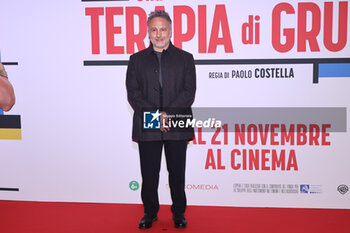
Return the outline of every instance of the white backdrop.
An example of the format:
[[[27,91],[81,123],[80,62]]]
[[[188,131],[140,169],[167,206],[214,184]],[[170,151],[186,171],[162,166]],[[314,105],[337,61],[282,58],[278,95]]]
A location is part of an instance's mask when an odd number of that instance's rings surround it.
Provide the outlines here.
[[[194,35],[182,43],[182,48],[192,53],[197,60],[208,59],[267,59],[350,58],[349,25],[347,21],[345,45],[338,51],[330,51],[324,43],[324,1],[310,1],[308,5],[301,5],[294,1],[285,1],[295,10],[294,14],[281,13],[281,28],[295,28],[295,43],[288,52],[280,52],[272,44],[273,10],[281,1],[235,1],[223,0],[218,3],[209,0],[195,1],[139,1],[135,0],[103,2],[19,0],[13,1],[1,1],[0,26],[1,30],[0,43],[2,62],[18,62],[18,65],[6,66],[11,81],[15,88],[17,101],[15,107],[6,115],[21,115],[22,140],[1,140],[0,169],[0,188],[18,188],[19,191],[0,191],[0,199],[11,200],[135,203],[140,203],[140,189],[133,190],[128,186],[132,180],[141,183],[137,144],[131,141],[131,127],[132,111],[126,99],[125,80],[126,66],[85,66],[84,61],[128,60],[130,54],[126,54],[126,28],[130,21],[126,22],[127,6],[148,13],[157,6],[164,6],[172,17],[182,10],[193,11],[194,18],[182,16],[182,27],[176,22],[183,34],[194,25]],[[186,186],[189,205],[331,208],[350,208],[350,193],[341,194],[337,189],[340,185],[350,186],[349,155],[349,126],[345,132],[329,132],[330,145],[279,146],[265,145],[234,145],[234,133],[228,133],[229,140],[227,145],[212,145],[213,133],[202,133],[206,145],[190,144],[188,150]],[[194,107],[349,107],[349,77],[318,78],[318,83],[313,83],[313,64],[248,64],[196,65],[198,88]],[[241,169],[235,170],[231,168],[231,153],[232,149],[270,149],[294,151],[298,169],[284,170]],[[210,72],[230,72],[234,70],[253,70],[259,68],[285,68],[294,70],[294,78],[210,78]],[[107,54],[106,43],[106,7],[117,7],[122,13],[113,17],[115,27],[121,27],[121,33],[115,35],[115,46],[124,46],[122,54]],[[310,43],[306,41],[306,51],[298,51],[298,33],[301,29],[302,12],[303,8],[314,9],[314,23],[310,11],[306,13],[306,31],[312,31],[320,22],[320,31],[315,39],[320,51],[311,51]],[[244,44],[242,40],[242,24],[248,21],[249,15],[259,15],[260,35],[258,44]],[[85,13],[87,8],[101,8],[103,13],[99,18],[100,53],[92,54],[91,17]],[[166,204],[170,203],[166,166],[163,160],[159,190],[161,203]],[[337,42],[339,1],[333,1],[333,43]],[[209,149],[213,149],[216,169],[211,165],[206,169]],[[219,38],[216,52],[208,52],[210,39],[215,46],[215,38]],[[226,167],[218,170],[217,149],[221,150],[221,165]],[[201,43],[206,44],[206,52],[199,52],[199,34]],[[134,16],[135,32],[139,30],[138,16]],[[349,19],[349,5],[343,5],[345,13]],[[214,24],[219,27],[218,35],[212,28]],[[285,37],[281,34],[281,44],[285,43]],[[206,28],[206,32],[199,32],[199,27]],[[148,45],[149,41],[145,36],[143,44]],[[308,186],[307,194],[300,190]],[[199,16],[206,15],[206,23]],[[223,141],[223,133],[217,139]]]

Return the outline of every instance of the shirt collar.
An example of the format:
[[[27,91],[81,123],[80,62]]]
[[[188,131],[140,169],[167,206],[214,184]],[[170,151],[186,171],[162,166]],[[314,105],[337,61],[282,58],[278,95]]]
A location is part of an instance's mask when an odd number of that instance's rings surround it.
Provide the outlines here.
[[[168,47],[165,51],[164,49],[163,52],[169,53],[171,54],[174,50],[175,47],[174,46],[170,40],[170,42]],[[154,53],[155,51],[153,48],[153,46],[151,42],[149,46],[147,49],[149,53]]]

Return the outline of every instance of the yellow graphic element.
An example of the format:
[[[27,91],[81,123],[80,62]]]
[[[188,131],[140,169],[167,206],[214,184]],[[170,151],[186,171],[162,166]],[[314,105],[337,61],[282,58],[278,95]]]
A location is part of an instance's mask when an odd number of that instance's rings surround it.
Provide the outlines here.
[[[21,140],[22,138],[21,129],[15,129],[1,128],[0,131],[0,141],[1,139],[10,140]]]

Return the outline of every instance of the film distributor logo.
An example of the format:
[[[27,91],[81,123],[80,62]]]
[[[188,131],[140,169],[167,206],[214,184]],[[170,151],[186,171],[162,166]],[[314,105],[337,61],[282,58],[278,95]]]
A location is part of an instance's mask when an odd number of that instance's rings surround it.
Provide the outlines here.
[[[345,194],[349,191],[349,187],[347,185],[343,184],[341,185],[339,185],[337,189],[339,193],[344,195]]]

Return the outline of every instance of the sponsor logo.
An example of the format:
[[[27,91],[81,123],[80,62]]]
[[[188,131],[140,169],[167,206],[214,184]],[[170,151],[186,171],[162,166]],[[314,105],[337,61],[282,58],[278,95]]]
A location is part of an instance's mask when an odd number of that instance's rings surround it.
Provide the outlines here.
[[[214,191],[219,190],[219,189],[218,185],[214,184],[186,184],[185,186],[185,190],[192,190],[197,191],[195,190],[208,191]],[[166,184],[166,188],[169,189],[170,189],[170,188],[169,184]]]
[[[129,184],[129,188],[133,191],[137,191],[138,190],[140,186],[138,182],[136,181],[131,181]]]
[[[339,185],[337,189],[339,192],[340,193],[344,195],[344,194],[348,192],[349,188],[347,185],[341,184],[343,185]]]
[[[320,185],[313,185],[305,184],[301,184],[300,187],[300,193],[303,194],[321,194],[322,192],[322,186]]]
[[[310,186],[308,185],[300,185],[300,193],[309,193],[310,189]]]

